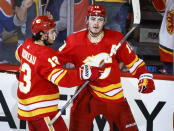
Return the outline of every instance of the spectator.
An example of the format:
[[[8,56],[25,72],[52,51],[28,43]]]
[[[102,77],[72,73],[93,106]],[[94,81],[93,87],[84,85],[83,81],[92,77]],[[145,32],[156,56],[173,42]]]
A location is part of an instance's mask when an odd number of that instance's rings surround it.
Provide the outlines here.
[[[85,27],[86,29],[86,24],[85,19],[88,6],[89,6],[90,0],[75,0],[74,7],[74,23],[73,32],[77,32],[84,29]]]
[[[127,0],[105,0],[101,1],[99,0],[95,0],[96,2],[94,3],[103,5],[106,10],[106,13],[107,11],[109,15],[107,17],[107,22],[106,20],[105,28],[111,29],[119,32],[122,32],[122,29],[120,23],[120,13],[123,13],[121,12],[120,11],[120,10],[124,3],[125,5],[126,1]],[[124,16],[125,18],[125,13]]]
[[[24,27],[25,31],[26,30],[25,33],[20,33],[19,31],[19,44],[22,44],[26,38],[27,38],[31,37],[32,33],[31,32],[30,26],[32,21],[36,16],[38,14],[36,8],[36,3],[32,0],[23,0],[22,4],[19,8],[18,6],[21,4],[17,4],[16,6],[16,14],[14,18],[14,24],[20,27]],[[46,4],[45,6],[46,10],[50,12],[52,14],[54,21],[57,21],[57,30],[59,33],[57,37],[55,43],[57,43],[51,46],[51,47],[56,50],[60,47],[66,38],[67,31],[66,30],[67,25],[66,24],[66,20],[67,0],[49,0],[48,3],[44,3]],[[17,0],[16,2],[16,3],[19,1]],[[44,12],[44,8],[43,11],[41,12]],[[65,14],[65,18],[64,16]],[[64,1],[66,2],[63,2]],[[25,28],[26,26],[26,29]]]
[[[13,22],[14,13],[13,4],[13,0],[0,0],[0,64],[4,64],[9,62],[6,59],[5,61],[4,50],[2,48],[2,37],[3,29],[4,29],[8,32],[9,32],[15,29],[15,26]]]
[[[46,10],[51,13],[56,24],[56,29],[59,33],[56,39],[55,44],[51,47],[56,50],[57,50],[64,42],[67,36],[67,3],[68,5],[67,0],[50,0],[48,3]]]
[[[23,44],[24,40],[32,36],[31,28],[30,27],[32,20],[35,18],[38,13],[38,11],[36,9],[36,2],[35,4],[34,0],[15,0],[15,15],[13,20],[15,25],[18,26],[19,30],[18,31],[18,45]]]
[[[120,8],[119,15],[119,22],[121,30],[121,32],[123,35],[127,35],[125,34],[127,33],[130,26],[132,16],[132,12],[131,7],[128,3],[123,4]]]

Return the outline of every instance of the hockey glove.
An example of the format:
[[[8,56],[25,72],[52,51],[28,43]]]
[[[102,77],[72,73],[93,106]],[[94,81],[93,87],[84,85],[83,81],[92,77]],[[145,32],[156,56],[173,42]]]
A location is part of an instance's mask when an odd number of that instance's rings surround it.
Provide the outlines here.
[[[80,78],[83,80],[88,80],[93,81],[99,78],[101,74],[99,71],[99,68],[97,67],[91,66],[90,68],[90,66],[85,64],[86,65],[82,65],[80,68]]]
[[[140,74],[138,86],[139,88],[139,92],[142,93],[149,93],[154,92],[152,91],[156,89],[155,88],[153,79],[153,75],[149,73],[145,73],[141,75]]]

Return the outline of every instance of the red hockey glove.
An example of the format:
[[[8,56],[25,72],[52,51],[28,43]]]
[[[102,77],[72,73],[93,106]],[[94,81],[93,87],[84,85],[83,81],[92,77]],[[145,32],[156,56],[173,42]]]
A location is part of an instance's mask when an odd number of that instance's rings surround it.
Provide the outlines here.
[[[152,78],[153,78],[153,75],[149,73],[145,73],[141,75],[140,74],[138,86],[139,88],[139,92],[144,93],[150,93],[154,91],[152,90],[155,90],[154,82]]]
[[[83,80],[88,80],[93,81],[99,78],[101,74],[99,71],[99,68],[97,67],[91,66],[90,68],[90,66],[85,64],[86,65],[82,65],[80,68],[80,78]]]

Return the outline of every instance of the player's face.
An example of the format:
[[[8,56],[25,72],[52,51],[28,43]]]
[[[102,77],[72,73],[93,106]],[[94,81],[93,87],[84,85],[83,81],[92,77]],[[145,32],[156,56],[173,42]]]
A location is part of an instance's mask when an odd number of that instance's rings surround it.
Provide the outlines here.
[[[51,44],[53,44],[56,38],[57,34],[56,30],[53,28],[49,30],[48,33],[48,42]]]
[[[105,23],[105,18],[104,17],[96,16],[89,16],[87,23],[88,25],[88,29],[91,33],[96,34],[100,33],[103,29],[103,27]]]

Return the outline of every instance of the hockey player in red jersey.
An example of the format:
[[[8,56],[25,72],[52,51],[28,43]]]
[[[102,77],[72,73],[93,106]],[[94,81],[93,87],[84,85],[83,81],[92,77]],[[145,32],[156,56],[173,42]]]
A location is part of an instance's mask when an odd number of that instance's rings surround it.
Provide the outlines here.
[[[33,34],[32,38],[27,39],[21,46],[17,48],[16,53],[16,57],[21,63],[20,69],[20,73],[18,89],[17,93],[18,99],[18,115],[19,119],[27,121],[29,126],[30,131],[45,131],[52,130],[63,131],[67,131],[67,128],[61,116],[52,126],[48,126],[48,124],[53,117],[57,114],[58,110],[59,92],[58,85],[64,87],[70,87],[80,85],[84,83],[84,80],[93,80],[97,79],[100,75],[97,67],[91,67],[87,65],[84,65],[77,70],[67,70],[62,68],[59,63],[57,52],[48,46],[47,45],[53,44],[57,34],[54,29],[55,25],[53,20],[50,19],[46,16],[39,16],[32,21],[31,29]]]
[[[135,77],[139,79],[138,87],[140,92],[145,93],[150,93],[155,89],[153,79],[153,75],[147,71],[145,65],[144,61],[137,56],[130,46],[126,40],[117,51],[111,58],[106,60],[111,51],[112,47],[117,46],[120,41],[123,37],[122,33],[107,29],[103,29],[106,21],[106,14],[105,10],[102,5],[89,5],[86,21],[87,25],[87,29],[73,34],[68,37],[65,43],[58,51],[59,57],[60,57],[59,62],[62,64],[69,62],[74,64],[77,69],[83,64],[87,64],[91,66],[95,66],[99,67],[103,60],[105,60],[105,64],[102,68],[102,73],[98,80],[89,82],[87,86],[77,97],[74,101],[71,109],[70,120],[70,124],[69,131],[90,131],[92,126],[92,122],[97,115],[102,114],[106,118],[109,123],[110,127],[110,131],[113,131],[115,126],[121,131],[137,131],[137,126],[134,119],[129,106],[124,97],[123,90],[121,85],[120,74],[119,61],[123,62],[129,70],[131,74]]]

